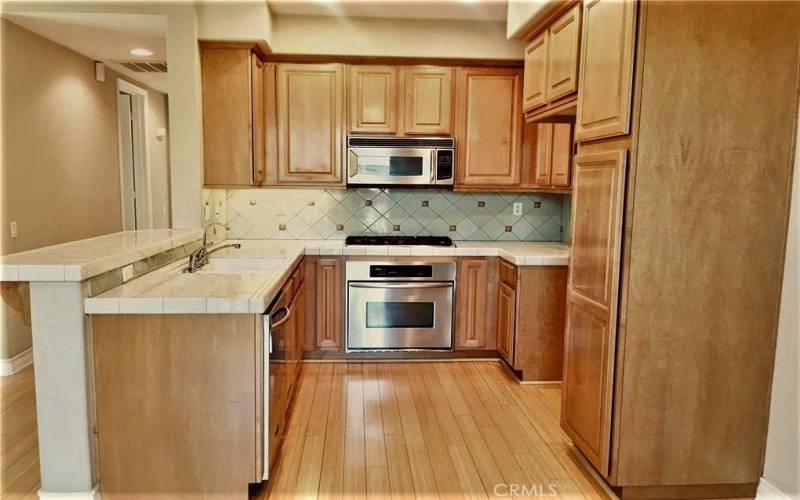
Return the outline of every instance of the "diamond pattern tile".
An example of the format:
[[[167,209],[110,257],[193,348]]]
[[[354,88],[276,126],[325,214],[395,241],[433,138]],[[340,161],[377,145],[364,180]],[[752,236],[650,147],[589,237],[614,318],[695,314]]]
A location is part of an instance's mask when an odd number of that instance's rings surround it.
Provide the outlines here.
[[[227,191],[227,220],[231,228],[230,237],[240,239],[342,239],[349,235],[447,235],[456,240],[560,241],[569,239],[570,207],[571,197],[567,195],[522,193],[461,193],[448,190],[388,188],[330,189],[240,189]],[[513,216],[511,203],[523,203],[523,216]],[[285,224],[285,230],[279,230],[279,224]],[[505,230],[506,226],[513,228],[510,232]]]

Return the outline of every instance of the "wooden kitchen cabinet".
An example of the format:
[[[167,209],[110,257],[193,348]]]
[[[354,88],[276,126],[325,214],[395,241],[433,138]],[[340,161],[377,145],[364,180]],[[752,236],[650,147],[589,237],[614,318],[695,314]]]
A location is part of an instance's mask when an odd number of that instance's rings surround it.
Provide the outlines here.
[[[405,91],[404,100],[404,133],[410,135],[435,135],[450,136],[453,132],[453,102],[454,68],[434,66],[404,66],[403,75]]]
[[[516,311],[516,291],[506,283],[501,281],[498,286],[497,338],[497,350],[507,363],[513,364],[513,352],[514,334]]]
[[[266,145],[265,129],[266,124],[263,73],[261,56],[253,48],[239,44],[200,44],[203,109],[204,185],[209,186],[248,186],[261,184],[265,179]]]
[[[581,44],[578,96],[575,137],[577,141],[585,141],[628,134],[630,130],[632,95],[637,1],[587,0],[583,8],[583,32]]]
[[[522,115],[521,110],[522,73],[519,69],[498,68],[457,68],[457,100],[456,139],[457,157],[456,187],[472,187],[513,186],[519,183],[520,177],[521,139]]]
[[[179,492],[190,497],[199,497],[210,491],[225,492],[225,498],[247,500],[249,483],[260,482],[263,474],[263,334],[261,316],[242,314],[149,314],[145,315],[97,315],[92,317],[93,368],[95,385],[96,425],[101,495],[108,499],[150,498]]]
[[[531,125],[537,127],[537,132],[534,168],[534,185],[538,187],[549,187],[568,188],[570,184],[570,178],[572,155],[572,123],[536,123]]]
[[[455,350],[466,350],[494,349],[496,345],[496,340],[493,334],[492,307],[494,302],[491,298],[492,292],[496,287],[496,279],[490,279],[491,274],[494,267],[492,260],[484,257],[458,258],[457,281],[455,304]]]
[[[343,320],[344,304],[342,298],[344,291],[343,270],[345,261],[341,258],[319,258],[316,262],[315,270],[316,290],[316,347],[321,348],[341,349],[343,345]]]
[[[276,181],[278,185],[343,185],[342,165],[344,136],[344,69],[340,63],[325,64],[277,64],[276,69],[278,158]]]
[[[497,350],[521,381],[553,382],[561,380],[564,345],[565,306],[566,298],[567,266],[516,266],[499,258],[496,315],[496,334]]]
[[[398,74],[402,68],[398,66],[352,65],[348,70],[349,120],[349,132],[357,134],[369,134],[373,133],[393,135],[398,133],[399,95]]]
[[[548,27],[547,34],[547,52],[545,98],[548,103],[577,91],[578,61],[580,30],[580,17],[581,9],[580,5],[576,5]]]
[[[609,472],[612,390],[616,333],[623,209],[627,150],[576,155],[573,190],[572,249],[567,294],[567,309],[562,407],[562,426],[592,464],[605,476]]]
[[[552,22],[529,42],[525,50],[524,65],[524,74],[523,111],[539,118],[551,114],[560,114],[566,108],[574,109],[575,94],[578,87],[578,76],[581,16],[580,4],[575,4]]]
[[[533,39],[527,46],[525,50],[524,61],[523,106],[523,111],[527,111],[542,105],[546,103],[545,90],[547,83],[546,64],[547,66],[547,32],[545,31]]]
[[[530,122],[523,125],[521,170],[519,188],[524,189],[542,189],[563,192],[571,188],[571,171],[573,143],[572,136],[573,127],[571,123],[556,123]]]

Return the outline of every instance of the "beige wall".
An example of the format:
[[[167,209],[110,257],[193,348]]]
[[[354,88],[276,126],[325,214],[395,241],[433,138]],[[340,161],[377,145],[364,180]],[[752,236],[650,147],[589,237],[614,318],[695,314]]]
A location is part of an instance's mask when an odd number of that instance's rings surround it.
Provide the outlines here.
[[[116,73],[108,69],[104,83],[95,82],[93,61],[3,19],[0,25],[2,40],[2,151],[0,157],[0,176],[2,200],[0,206],[0,254],[8,254],[63,242],[120,231],[121,221],[116,99]],[[169,203],[165,217],[161,209],[168,197],[168,142],[155,139],[155,126],[167,126],[167,102],[164,94],[149,89],[148,108],[152,123],[148,131],[154,202],[154,221],[160,228],[169,226]],[[3,330],[0,336],[0,358],[9,358],[30,347],[30,330],[14,318],[4,302],[3,307]],[[17,220],[19,237],[10,239],[9,223]]]
[[[507,12],[506,35],[508,39],[524,37],[532,26],[541,20],[547,15],[561,5],[565,3],[565,0],[509,0]]]
[[[524,46],[521,42],[505,39],[505,22],[487,22],[442,20],[370,18],[280,15],[273,17],[271,50],[278,53],[351,55],[466,58],[522,59]]]
[[[794,175],[790,217],[777,342],[770,416],[765,463],[764,478],[790,498],[800,499],[800,412],[798,412],[798,399],[800,399],[800,335],[800,272],[800,141],[796,140]]]

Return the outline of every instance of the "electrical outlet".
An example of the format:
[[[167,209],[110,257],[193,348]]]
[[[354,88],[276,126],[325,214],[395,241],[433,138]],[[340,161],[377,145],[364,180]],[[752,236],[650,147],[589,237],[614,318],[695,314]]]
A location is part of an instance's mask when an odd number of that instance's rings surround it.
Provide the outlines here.
[[[520,202],[517,202],[513,203],[513,210],[512,214],[516,216],[521,216],[523,208],[522,207],[523,204]]]
[[[17,221],[11,221],[10,224],[10,234],[11,238],[17,238],[18,236],[18,228]]]

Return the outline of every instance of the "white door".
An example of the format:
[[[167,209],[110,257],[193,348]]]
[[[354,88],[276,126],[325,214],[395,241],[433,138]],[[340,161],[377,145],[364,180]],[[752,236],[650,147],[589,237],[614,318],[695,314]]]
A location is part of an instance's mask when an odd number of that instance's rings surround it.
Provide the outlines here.
[[[123,231],[150,228],[146,164],[143,157],[146,153],[144,139],[143,100],[142,96],[119,91],[118,96],[118,122],[119,133],[121,189],[123,218]]]

